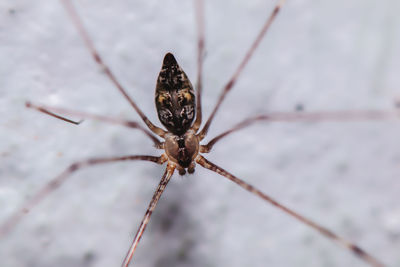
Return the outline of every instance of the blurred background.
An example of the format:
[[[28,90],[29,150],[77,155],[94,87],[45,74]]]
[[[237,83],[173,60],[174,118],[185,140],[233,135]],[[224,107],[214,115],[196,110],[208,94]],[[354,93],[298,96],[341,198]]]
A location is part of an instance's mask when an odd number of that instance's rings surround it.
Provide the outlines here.
[[[3,0],[0,5],[0,112],[0,223],[48,181],[76,161],[92,157],[137,154],[160,155],[147,138],[138,131],[87,119],[77,127],[24,107],[25,100],[139,121],[139,117],[95,64],[59,1],[41,0]],[[221,140],[207,158],[302,214],[361,246],[389,266],[400,266],[400,167],[400,120],[310,123],[260,123]],[[373,1],[369,0],[340,1],[289,0],[284,7],[219,112],[210,130],[208,140],[248,116],[275,111],[293,112],[300,107],[305,111],[348,110],[393,110],[400,97],[400,39],[400,2],[396,0]],[[220,176],[198,166],[195,174],[182,177],[175,174],[157,208],[135,254],[133,266],[368,266],[346,250]],[[30,212],[0,243],[0,265],[4,267],[40,266],[108,267],[120,265],[165,168],[148,162],[127,162],[93,167],[78,172],[63,186]],[[147,116],[159,126],[154,103],[154,88],[164,53],[172,52],[195,85],[196,71],[196,31],[193,1],[129,1],[73,1],[98,50],[117,77]],[[223,86],[232,74],[273,8],[276,1],[262,0],[205,1],[206,55],[204,69],[204,117],[208,116]]]

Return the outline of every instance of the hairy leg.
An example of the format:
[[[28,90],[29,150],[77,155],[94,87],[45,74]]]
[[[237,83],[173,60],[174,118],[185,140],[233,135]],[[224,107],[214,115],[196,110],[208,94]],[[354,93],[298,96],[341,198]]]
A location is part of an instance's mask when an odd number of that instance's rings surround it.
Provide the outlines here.
[[[162,143],[150,132],[146,129],[142,127],[138,122],[132,121],[123,120],[101,115],[93,114],[85,112],[77,111],[61,108],[51,107],[43,105],[35,105],[30,102],[26,102],[26,107],[34,109],[51,116],[74,124],[80,124],[82,120],[78,123],[59,115],[53,112],[61,113],[67,115],[78,116],[82,118],[87,118],[110,123],[122,125],[130,128],[134,128],[139,130],[146,134],[153,142],[156,148],[162,148]]]
[[[211,114],[208,119],[206,123],[198,135],[201,141],[205,137],[207,133],[211,123],[215,115],[222,103],[225,97],[235,84],[238,78],[252,56],[254,52],[264,37],[267,31],[274,20],[285,1],[286,0],[279,0],[272,13],[268,18],[263,27],[250,48],[247,52],[245,56],[233,75],[223,89]]]
[[[166,157],[163,155],[159,157],[143,155],[135,155],[131,156],[126,156],[106,158],[94,158],[86,160],[76,162],[72,164],[56,177],[52,179],[45,185],[31,198],[24,203],[10,218],[0,225],[0,238],[6,234],[21,220],[23,216],[27,213],[34,207],[40,203],[43,199],[53,192],[58,188],[75,172],[80,169],[91,166],[100,164],[123,161],[131,161],[136,160],[151,161],[160,164],[164,163],[166,161]]]
[[[348,111],[310,112],[306,113],[300,112],[301,113],[289,112],[275,112],[268,114],[251,117],[245,119],[230,129],[220,134],[209,141],[206,145],[202,145],[199,152],[206,153],[211,151],[213,147],[218,141],[227,136],[242,129],[246,128],[258,122],[264,121],[265,122],[333,122],[338,121],[342,122],[363,121],[378,121],[390,119],[400,119],[400,113],[394,110],[390,111],[376,110],[353,111],[349,110]]]
[[[202,91],[202,74],[204,55],[205,40],[204,27],[204,0],[196,0],[195,6],[196,8],[196,14],[197,34],[198,38],[197,43],[198,48],[197,61],[197,81],[196,96],[197,100],[196,107],[196,119],[192,127],[192,128],[196,133],[200,127],[202,120],[202,105],[201,101]]]
[[[168,165],[155,192],[143,218],[138,230],[132,242],[125,258],[122,264],[122,267],[128,267],[131,261],[137,246],[144,232],[152,214],[159,200],[175,170],[175,165]]]
[[[162,129],[154,125],[141,110],[137,105],[133,99],[131,98],[123,87],[118,81],[107,65],[104,62],[100,56],[83,25],[83,24],[76,11],[70,1],[71,0],[62,0],[62,2],[69,14],[72,20],[79,32],[79,33],[84,41],[87,48],[88,48],[94,59],[102,68],[105,73],[125,98],[135,110],[139,115],[151,131],[162,138],[166,132]]]
[[[331,231],[324,227],[323,227],[307,218],[281,204],[256,188],[240,179],[218,166],[199,155],[196,160],[196,162],[205,168],[215,172],[225,177],[234,182],[246,190],[255,195],[268,202],[282,211],[295,218],[301,222],[316,230],[323,235],[341,245],[372,266],[377,267],[383,267],[384,265],[370,254],[366,252],[358,246],[337,235]]]

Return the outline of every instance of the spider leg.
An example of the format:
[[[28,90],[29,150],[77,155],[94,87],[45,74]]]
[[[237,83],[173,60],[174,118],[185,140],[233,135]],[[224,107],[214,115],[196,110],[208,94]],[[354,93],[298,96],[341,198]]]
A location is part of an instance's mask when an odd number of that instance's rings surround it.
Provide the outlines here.
[[[276,17],[285,0],[279,0],[271,14],[268,18],[258,35],[238,67],[231,78],[228,82],[224,87],[211,114],[208,119],[206,123],[200,132],[198,136],[199,136],[200,140],[204,139],[207,133],[211,123],[215,115],[228,92],[232,89],[242,71],[245,67],[252,56],[254,52],[262,40],[270,26]]]
[[[195,3],[196,13],[197,35],[198,40],[197,41],[198,50],[197,59],[197,86],[196,95],[197,101],[196,106],[197,104],[196,111],[196,119],[192,127],[192,128],[196,133],[200,127],[202,120],[202,108],[201,104],[202,86],[202,72],[204,56],[205,37],[204,30],[204,0],[196,0]]]
[[[153,134],[143,127],[138,123],[134,121],[123,120],[101,115],[93,114],[86,112],[77,111],[61,108],[45,106],[46,105],[37,105],[30,102],[26,102],[26,107],[34,109],[38,111],[59,119],[75,124],[79,124],[82,120],[78,123],[59,115],[54,113],[54,112],[72,116],[77,116],[83,118],[87,118],[105,122],[122,125],[127,127],[132,128],[138,129],[147,135],[153,142],[156,148],[161,148],[162,144]]]
[[[67,122],[72,124],[79,125],[79,124],[84,121],[82,119],[79,121],[78,122],[59,115],[52,112],[51,112],[49,108],[46,108],[42,106],[35,105],[28,101],[26,103],[25,101],[25,106],[28,108],[36,109],[38,111],[48,115],[56,118]]]
[[[250,126],[260,121],[273,122],[327,122],[338,121],[342,122],[361,121],[365,120],[370,121],[378,121],[382,120],[400,118],[398,111],[369,110],[357,111],[347,110],[349,111],[337,111],[315,112],[310,112],[306,113],[300,112],[276,112],[247,118],[240,122],[230,129],[222,133],[215,137],[206,144],[201,146],[200,152],[205,153],[210,152],[216,142],[232,133]]]
[[[82,168],[100,164],[122,161],[140,160],[147,161],[151,161],[160,164],[164,163],[166,161],[166,157],[163,155],[159,157],[143,155],[130,155],[132,156],[127,156],[104,158],[94,158],[86,160],[76,162],[72,164],[60,174],[51,180],[38,191],[32,198],[28,200],[8,219],[0,225],[0,237],[6,234],[20,221],[22,217],[38,204],[47,196],[54,191],[59,187],[70,177],[72,173]]]
[[[88,48],[94,59],[101,67],[110,80],[112,81],[117,88],[125,98],[131,105],[142,119],[151,131],[161,137],[163,137],[166,132],[162,129],[154,125],[141,110],[119,82],[109,68],[103,61],[90,38],[87,32],[84,27],[82,22],[73,6],[69,0],[61,0],[72,20],[79,32],[87,48]]]
[[[128,267],[130,262],[131,261],[136,248],[140,240],[154,210],[160,198],[175,170],[175,165],[168,164],[166,169],[156,190],[148,207],[137,232],[131,244],[127,254],[122,264],[122,267]]]
[[[341,245],[372,266],[378,267],[382,267],[385,265],[379,261],[371,255],[366,252],[358,246],[340,237],[331,231],[308,219],[299,214],[292,210],[284,206],[251,185],[238,178],[230,173],[199,155],[196,159],[196,162],[205,168],[215,172],[225,177],[234,182],[243,188],[251,193],[256,195],[291,216],[321,233],[321,234],[334,241]]]

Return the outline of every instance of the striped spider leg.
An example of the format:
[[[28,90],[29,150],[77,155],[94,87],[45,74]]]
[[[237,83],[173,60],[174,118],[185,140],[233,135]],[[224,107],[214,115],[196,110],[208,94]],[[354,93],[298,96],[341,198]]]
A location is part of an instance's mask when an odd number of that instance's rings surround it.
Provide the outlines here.
[[[284,1],[279,1],[264,26],[235,73],[224,88],[203,128],[200,128],[202,121],[201,99],[202,83],[202,70],[204,54],[204,22],[202,1],[196,1],[198,33],[197,80],[195,93],[185,74],[171,54],[165,56],[156,93],[156,102],[159,118],[168,131],[154,125],[140,109],[136,103],[128,94],[104,62],[95,48],[75,11],[68,0],[63,0],[65,5],[93,57],[124,97],[136,111],[148,128],[148,131],[137,122],[120,120],[105,116],[27,103],[27,107],[32,108],[49,115],[76,124],[80,123],[63,116],[73,115],[86,119],[92,119],[119,124],[142,131],[152,140],[156,148],[164,149],[165,153],[158,157],[141,155],[89,159],[71,164],[65,171],[55,178],[26,203],[20,211],[1,227],[0,233],[4,233],[21,218],[21,214],[34,206],[58,187],[74,172],[82,168],[110,162],[136,160],[150,161],[160,164],[167,163],[165,172],[156,190],[129,250],[121,266],[128,266],[132,260],[136,248],[149,221],[151,215],[176,168],[182,176],[186,171],[190,173],[194,171],[194,162],[203,167],[219,174],[236,183],[243,188],[314,229],[343,246],[372,266],[384,266],[378,260],[358,246],[337,235],[331,231],[304,217],[277,202],[269,196],[203,157],[200,153],[209,153],[217,142],[229,134],[261,121],[309,121],[313,122],[334,120],[380,120],[393,117],[396,113],[377,111],[373,110],[356,112],[352,111],[304,113],[277,113],[257,116],[246,119],[229,130],[217,136],[203,146],[199,144],[206,136],[210,126],[225,97],[234,85],[255,50],[278,13]],[[163,138],[165,142],[160,142],[155,135]]]

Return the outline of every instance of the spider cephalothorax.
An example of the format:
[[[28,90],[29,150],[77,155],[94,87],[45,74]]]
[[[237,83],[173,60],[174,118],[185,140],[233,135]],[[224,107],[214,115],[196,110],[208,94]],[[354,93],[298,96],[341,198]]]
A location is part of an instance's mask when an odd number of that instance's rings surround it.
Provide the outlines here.
[[[155,101],[159,119],[164,126],[172,133],[178,135],[184,134],[190,128],[195,116],[195,96],[192,84],[185,73],[179,65],[171,53],[167,53],[164,58],[162,67],[157,80],[155,96]]]
[[[170,160],[178,164],[178,169],[180,174],[182,175],[186,173],[185,168],[187,168],[189,173],[193,173],[195,165],[194,160],[198,154],[199,148],[199,141],[197,137],[192,130],[188,130],[185,134],[181,136],[169,134],[165,137],[165,141],[164,148],[169,160]]]

